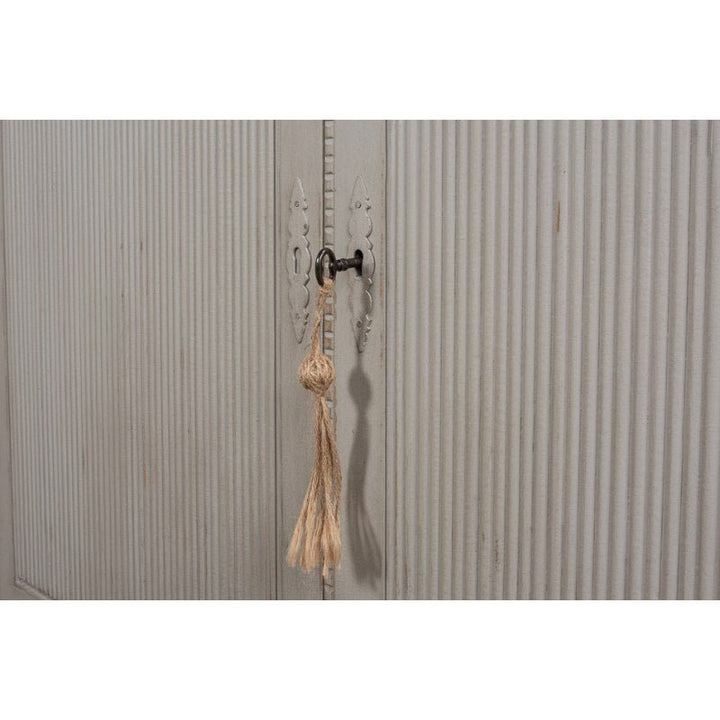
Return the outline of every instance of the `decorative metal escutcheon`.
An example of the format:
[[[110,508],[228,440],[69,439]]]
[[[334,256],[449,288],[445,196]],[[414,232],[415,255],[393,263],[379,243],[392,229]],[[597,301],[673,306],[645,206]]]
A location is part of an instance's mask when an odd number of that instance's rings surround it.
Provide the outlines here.
[[[358,176],[355,182],[350,204],[351,214],[349,222],[349,233],[350,237],[347,254],[350,259],[361,254],[362,262],[358,272],[349,273],[350,294],[349,299],[352,327],[358,351],[362,352],[365,348],[370,328],[373,302],[371,291],[375,269],[375,262],[370,237],[373,227],[369,212],[371,205],[366,186],[362,178]]]
[[[309,229],[308,219],[306,213],[308,205],[300,178],[296,178],[291,195],[288,227],[290,235],[286,255],[286,267],[290,284],[288,293],[291,319],[298,344],[302,342],[309,315],[307,308],[310,296],[307,286],[309,280],[312,261],[307,236]]]

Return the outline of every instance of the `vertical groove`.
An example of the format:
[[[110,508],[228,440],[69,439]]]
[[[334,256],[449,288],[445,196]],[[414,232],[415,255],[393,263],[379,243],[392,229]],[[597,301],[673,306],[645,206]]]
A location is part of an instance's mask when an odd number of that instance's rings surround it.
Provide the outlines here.
[[[678,596],[685,599],[695,598],[698,593],[698,516],[700,473],[701,421],[703,402],[702,375],[703,366],[704,302],[705,288],[707,224],[707,162],[706,151],[708,136],[706,122],[693,123],[691,154],[691,178],[690,254],[687,295],[688,301],[686,373],[684,445],[683,456],[684,461],[681,500],[682,515],[681,523],[680,587]]]
[[[633,599],[641,599],[643,590],[643,557],[646,514],[645,501],[648,472],[648,433],[650,369],[651,281],[653,270],[653,245],[655,241],[653,200],[655,184],[654,159],[654,124],[650,121],[639,122],[637,149],[638,162],[636,190],[638,203],[635,213],[635,235],[636,259],[632,282],[635,310],[632,317],[634,328],[631,342],[633,355],[632,382],[634,404],[631,410],[630,465],[629,471],[628,560],[627,595]]]
[[[586,128],[586,148],[584,190],[584,222],[581,229],[584,234],[581,339],[581,386],[578,400],[580,407],[580,438],[578,515],[577,520],[577,575],[575,596],[580,599],[589,599],[593,597],[593,556],[595,548],[597,459],[598,433],[600,330],[600,294],[602,211],[602,124],[595,120]],[[577,222],[575,243],[579,245],[580,226]],[[572,591],[570,583],[566,592]]]
[[[720,323],[714,315],[720,307],[720,203],[717,199],[720,195],[720,123],[714,121],[709,123],[708,154],[708,170],[707,237],[708,257],[705,268],[708,278],[706,283],[705,314],[704,388],[703,397],[705,402],[702,433],[704,439],[702,465],[699,565],[699,583],[698,596],[702,599],[712,599],[717,597],[719,580],[716,576],[718,569],[718,525],[720,509],[720,451],[718,447],[720,443]]]
[[[522,333],[521,390],[521,414],[520,443],[521,449],[520,476],[520,527],[518,572],[519,580],[518,598],[529,599],[532,595],[532,561],[533,519],[535,386],[534,367],[535,345],[535,319],[537,236],[538,123],[530,120],[526,125],[526,142],[523,159],[524,163],[523,194],[524,198],[523,217]]]
[[[553,170],[554,127],[549,124],[541,122],[538,135],[537,234],[537,272],[535,306],[536,355],[534,359],[535,369],[534,471],[532,493],[533,521],[531,599],[546,599],[548,586],[547,551],[549,459],[551,408],[551,357],[552,289],[554,276],[552,263],[553,233],[555,225],[555,212]]]
[[[508,221],[508,264],[509,268],[508,291],[507,415],[506,435],[507,439],[506,451],[507,501],[505,511],[505,575],[502,596],[513,600],[520,596],[521,517],[520,512],[521,452],[522,425],[521,420],[522,384],[522,333],[523,289],[522,280],[524,216],[523,151],[525,143],[524,123],[512,122],[510,128],[510,139]]]
[[[457,333],[459,310],[456,306],[452,322],[445,322],[439,330],[440,336],[437,352],[440,357],[440,364],[437,390],[440,394],[439,416],[453,419],[443,433],[439,433],[439,465],[435,475],[440,478],[446,471],[453,482],[439,483],[438,492],[440,500],[438,509],[439,541],[436,556],[440,569],[438,595],[440,599],[452,599],[458,570],[455,562],[446,563],[446,557],[455,560],[456,537],[461,536],[463,530],[462,517],[454,501],[455,490],[458,486],[455,467],[457,460],[457,435],[455,413],[460,400],[460,389],[456,383],[457,373],[452,348]],[[454,213],[444,213],[442,208],[454,205],[457,185],[455,144],[457,140],[458,123],[436,123],[436,130],[440,135],[435,149],[439,156],[436,161],[441,167],[436,187],[438,192],[434,217],[437,223],[435,236],[441,238],[435,249],[441,259],[436,261],[436,279],[441,289],[443,306],[454,303],[454,292],[458,285],[458,267],[456,263],[442,263],[442,250],[456,237],[456,219]]]
[[[636,324],[636,308],[633,280],[635,269],[638,222],[636,211],[639,187],[636,181],[637,163],[636,122],[623,122],[620,127],[619,155],[618,248],[616,271],[617,277],[613,311],[615,316],[615,353],[613,361],[613,420],[611,444],[613,453],[611,489],[611,510],[608,590],[610,599],[619,599],[625,597],[627,590],[628,509],[631,490],[630,477],[632,460],[630,439],[632,428],[632,408],[637,396],[637,387],[633,381],[644,382],[633,372],[635,365],[632,341],[633,329]]]
[[[471,492],[466,479],[467,446],[464,421],[467,416],[467,336],[468,310],[466,304],[457,302],[457,297],[466,297],[468,292],[469,263],[444,263],[444,267],[451,268],[453,282],[449,291],[455,311],[451,337],[444,337],[444,352],[450,351],[454,362],[448,366],[454,380],[450,390],[455,403],[451,426],[455,427],[451,452],[453,460],[452,491],[453,502],[452,511],[452,565],[453,573],[450,597],[464,598],[467,592],[466,575],[466,555],[468,516],[468,507],[465,501],[466,493]],[[445,222],[449,224],[448,231],[443,243],[444,248],[455,236],[458,246],[458,253],[465,258],[470,253],[467,206],[463,204],[466,197],[464,190],[467,186],[469,169],[467,151],[469,140],[469,122],[463,121],[447,129],[448,141],[447,153],[448,163],[455,163],[455,182],[448,200],[451,211],[443,213]],[[451,323],[446,323],[445,328],[449,331]]]
[[[510,130],[508,122],[498,123],[498,131],[496,139],[496,174],[497,178],[495,252],[493,272],[495,277],[494,298],[495,313],[493,335],[494,394],[492,398],[493,412],[492,424],[493,428],[493,502],[492,506],[493,524],[491,553],[492,575],[489,593],[491,598],[500,599],[504,596],[504,579],[506,560],[505,533],[505,515],[507,474],[506,449],[507,395],[508,293],[509,244],[510,240]]]
[[[641,590],[641,597],[652,599],[661,598],[662,513],[664,490],[663,476],[666,459],[668,363],[670,341],[668,318],[668,305],[671,271],[670,262],[672,153],[672,129],[670,121],[663,121],[657,125],[655,141],[655,163],[656,181],[653,193],[654,221],[653,230],[654,243],[651,282],[651,367],[649,379],[650,398],[648,454],[648,481],[646,489],[646,523],[645,534],[642,539],[644,560],[644,584]]]
[[[423,156],[419,149],[422,122],[410,122],[408,126],[408,146],[413,148],[413,165],[410,176],[406,179],[405,194],[405,204],[417,208],[417,213],[408,218],[408,235],[417,239],[419,268],[424,260],[423,252],[426,248],[425,238],[420,238],[419,226],[423,211],[419,204],[420,170]],[[405,590],[405,597],[423,596],[419,584],[424,576],[419,565],[420,537],[406,521],[404,528],[404,541],[408,547],[403,585]],[[415,452],[405,454],[405,463],[402,469],[403,474],[409,478],[418,478],[415,482],[408,483],[407,488],[406,505],[412,519],[421,519],[421,506],[422,492],[427,481],[427,477],[421,474],[418,462],[419,448],[415,447]],[[412,338],[417,351],[414,355],[402,354],[406,361],[403,376],[407,377],[411,388],[418,388],[418,372],[422,342],[418,312],[405,327],[404,339],[408,341]],[[419,404],[420,392],[404,392],[405,408],[403,415],[405,425],[414,438],[418,437]],[[414,307],[420,308],[421,298],[417,273],[405,263],[403,270],[409,299]]]
[[[568,309],[566,321],[567,353],[566,371],[565,436],[564,478],[560,560],[561,566],[561,581],[559,591],[561,597],[577,597],[577,562],[580,470],[580,427],[582,367],[582,317],[584,306],[584,246],[582,242],[585,222],[586,123],[572,122],[569,127],[568,168],[568,188],[567,211],[560,216],[560,223],[565,222],[567,227],[567,266],[568,270],[567,301]]]
[[[387,382],[386,387],[387,396],[386,451],[388,455],[386,463],[387,472],[386,485],[386,552],[388,561],[385,566],[387,599],[403,597],[398,574],[404,566],[405,553],[400,533],[403,526],[402,514],[404,483],[398,468],[398,460],[403,451],[399,420],[401,403],[398,397],[402,389],[399,384]],[[387,121],[387,208],[396,208],[403,193],[402,185],[403,179],[401,169],[405,153],[401,141],[404,123]],[[401,275],[397,275],[394,282],[387,282],[386,314],[387,318],[386,325],[387,337],[401,338],[399,299],[405,295]],[[387,215],[387,265],[398,270],[397,245],[405,236],[400,225],[401,213],[396,212]],[[402,353],[398,351],[398,343],[387,343],[387,374],[397,376]]]
[[[429,247],[430,251],[428,284],[434,284],[442,294],[442,243],[437,240],[442,237],[442,207],[443,165],[442,158],[443,146],[442,123],[434,120],[430,125],[429,145],[430,151],[429,165],[432,181],[429,185],[428,221]],[[441,598],[449,568],[442,560],[447,547],[443,540],[443,525],[442,516],[445,503],[441,502],[441,483],[431,482],[428,495],[428,503],[430,515],[429,551],[432,565],[438,569],[428,590],[428,596],[437,599]],[[432,372],[424,374],[429,384],[427,395],[431,414],[437,418],[442,411],[442,383],[443,365],[441,341],[441,327],[433,323],[430,328],[428,339],[428,358]],[[427,442],[428,464],[431,478],[441,476],[441,448],[444,432],[431,432]]]
[[[492,573],[494,556],[493,527],[494,428],[493,415],[494,406],[495,368],[494,338],[495,324],[495,269],[497,213],[497,122],[489,122],[483,132],[481,177],[485,191],[481,208],[481,222],[472,221],[472,229],[476,227],[480,240],[480,273],[481,295],[478,304],[470,307],[480,307],[477,340],[480,346],[480,394],[478,406],[480,410],[479,503],[480,516],[478,520],[478,574],[476,580],[476,596],[483,598],[492,598]]]
[[[679,579],[681,503],[681,490],[683,482],[683,445],[686,345],[689,228],[691,175],[690,171],[691,125],[689,121],[673,122],[672,143],[671,253],[669,280],[670,284],[668,303],[669,321],[668,356],[668,397],[669,409],[666,415],[664,472],[663,477],[664,486],[662,522],[662,557],[660,597],[677,599],[679,595]]]
[[[548,453],[547,540],[547,571],[546,596],[550,599],[559,599],[561,591],[562,551],[562,511],[564,503],[564,481],[567,470],[565,462],[567,436],[566,411],[568,392],[566,378],[568,355],[568,285],[570,280],[568,262],[568,244],[570,136],[569,121],[557,122],[554,147],[553,172],[555,187],[552,206],[551,255],[552,299],[550,303],[550,433]]]
[[[434,473],[429,464],[429,454],[431,439],[431,430],[423,418],[432,416],[431,390],[429,361],[431,349],[430,326],[426,323],[416,323],[415,328],[419,350],[415,357],[412,370],[418,390],[415,400],[414,424],[419,442],[415,468],[420,478],[417,501],[419,520],[425,531],[417,535],[417,568],[432,567],[431,550],[433,546],[433,532],[431,498]],[[425,316],[429,310],[429,295],[422,290],[429,287],[432,268],[432,240],[430,229],[432,182],[421,182],[419,178],[431,178],[431,122],[423,121],[418,124],[418,172],[415,184],[415,196],[419,207],[417,231],[420,247],[418,258],[416,293],[416,304]],[[424,597],[433,598],[431,587],[435,574],[417,573],[417,591]],[[421,472],[421,468],[426,468],[426,473]]]
[[[601,195],[600,266],[600,294],[601,300],[598,343],[598,363],[599,373],[597,431],[595,503],[596,510],[595,518],[592,598],[603,599],[609,598],[609,582],[611,515],[611,495],[613,448],[612,444],[614,371],[615,340],[614,306],[616,291],[616,259],[618,251],[619,143],[619,123],[607,120],[603,123],[602,174],[603,190]]]
[[[465,498],[466,521],[465,526],[464,590],[463,598],[477,598],[480,572],[480,549],[481,527],[480,509],[482,480],[481,475],[481,369],[480,362],[481,354],[480,313],[482,288],[481,281],[482,259],[481,228],[482,204],[470,202],[470,189],[477,187],[482,178],[483,126],[477,123],[468,123],[467,134],[467,165],[466,186],[462,189],[465,201],[463,209],[467,231],[467,270],[465,280],[469,301],[466,308],[464,331],[467,337],[464,385],[467,394],[466,415],[464,419],[465,431],[463,438],[465,457],[465,472],[468,479],[468,491]]]

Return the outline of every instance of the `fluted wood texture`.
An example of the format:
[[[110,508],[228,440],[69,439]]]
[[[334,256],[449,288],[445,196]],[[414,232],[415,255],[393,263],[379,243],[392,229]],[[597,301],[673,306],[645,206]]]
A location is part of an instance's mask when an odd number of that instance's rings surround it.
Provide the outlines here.
[[[272,122],[5,122],[3,144],[16,572],[19,580],[54,598],[268,598],[275,594],[274,428],[273,177]]]
[[[387,594],[399,598],[714,598],[720,597],[720,150],[720,123],[648,122],[391,122],[388,129],[387,440]]]

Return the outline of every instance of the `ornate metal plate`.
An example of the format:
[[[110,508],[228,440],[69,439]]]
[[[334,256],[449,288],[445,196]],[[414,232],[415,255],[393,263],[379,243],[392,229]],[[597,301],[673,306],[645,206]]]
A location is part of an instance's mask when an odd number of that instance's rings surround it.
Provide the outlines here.
[[[286,266],[290,285],[288,293],[291,319],[298,344],[302,342],[308,319],[309,292],[307,285],[309,279],[312,262],[307,235],[309,228],[306,212],[308,205],[300,179],[296,177],[290,201],[290,212],[288,226],[290,234],[286,256]]]
[[[358,251],[362,253],[363,258],[361,274],[350,268],[350,306],[352,327],[358,351],[362,352],[365,347],[371,323],[372,300],[371,289],[375,268],[375,260],[372,250],[372,244],[369,238],[372,232],[372,220],[369,214],[371,206],[366,187],[362,177],[357,176],[351,199],[351,215],[349,223],[349,233],[350,237],[347,256],[352,257]]]

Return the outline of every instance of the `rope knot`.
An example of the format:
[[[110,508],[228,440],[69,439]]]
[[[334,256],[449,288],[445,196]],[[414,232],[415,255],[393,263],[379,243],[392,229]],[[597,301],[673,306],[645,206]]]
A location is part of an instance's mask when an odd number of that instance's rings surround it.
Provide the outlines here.
[[[309,354],[302,362],[298,371],[298,377],[299,381],[304,388],[313,392],[318,395],[322,395],[327,391],[334,381],[335,377],[335,371],[334,366],[329,357],[323,354]]]

